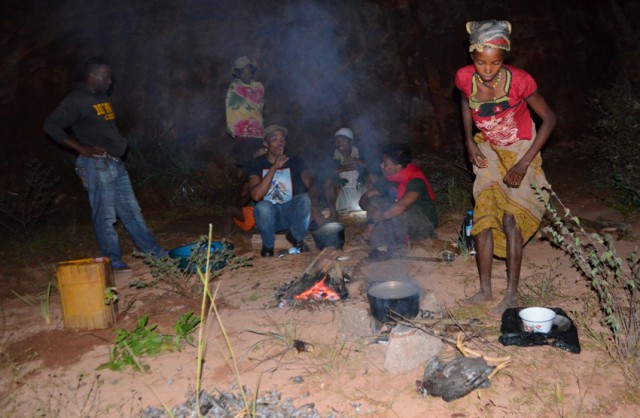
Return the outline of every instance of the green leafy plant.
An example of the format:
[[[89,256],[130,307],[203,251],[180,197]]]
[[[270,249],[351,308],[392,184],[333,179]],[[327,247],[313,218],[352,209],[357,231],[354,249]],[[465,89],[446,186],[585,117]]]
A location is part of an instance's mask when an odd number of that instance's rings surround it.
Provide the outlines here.
[[[155,355],[165,351],[171,351],[174,347],[171,337],[160,333],[156,331],[157,325],[148,325],[148,315],[144,315],[138,322],[135,329],[131,332],[123,329],[116,329],[115,347],[111,351],[109,361],[99,366],[97,370],[106,368],[116,371],[122,371],[126,366],[131,366],[137,371],[149,371],[149,366],[143,363],[138,363],[137,357]]]
[[[186,268],[180,269],[180,260],[168,257],[157,257],[150,254],[134,253],[134,256],[139,257],[149,266],[153,280],[149,285],[156,288],[173,292],[185,296],[192,296],[201,292],[203,284],[195,277],[194,272],[204,273],[208,268],[211,279],[215,279],[225,271],[232,270],[251,264],[251,257],[240,257],[235,255],[230,245],[223,245],[222,249],[211,252],[208,248],[207,237],[201,237],[193,247],[200,249],[192,252],[186,263]]]
[[[549,189],[550,199],[546,203],[541,189],[534,186],[538,198],[545,203],[548,215],[553,223],[543,231],[549,234],[553,242],[566,252],[570,256],[574,266],[580,270],[588,281],[598,297],[599,306],[603,314],[603,320],[609,331],[614,345],[609,352],[630,376],[635,373],[633,367],[640,353],[640,257],[636,249],[624,261],[618,256],[611,235],[602,236],[596,233],[588,234],[580,224],[580,220],[563,204],[553,190]],[[554,201],[561,207],[561,215],[554,205]]]
[[[144,372],[149,371],[149,366],[139,360],[140,357],[151,356],[181,348],[182,341],[188,342],[192,340],[191,336],[201,320],[191,312],[181,316],[176,325],[176,336],[162,334],[157,331],[157,324],[149,325],[147,315],[141,317],[134,330],[130,332],[123,329],[116,329],[115,345],[111,351],[109,361],[100,365],[97,370],[108,368],[115,371],[121,371],[130,365],[135,371]]]
[[[119,299],[118,300],[118,295],[117,288],[115,287],[108,287],[104,289],[105,297],[105,305],[110,305],[113,303],[117,303]]]
[[[135,280],[131,282],[127,285],[131,288],[139,289],[143,289],[148,287],[150,286],[146,283],[140,280]]]
[[[192,312],[188,312],[180,316],[175,326],[175,334],[174,343],[180,350],[181,342],[183,341],[188,344],[194,346],[194,339],[192,335],[195,330],[202,320]]]

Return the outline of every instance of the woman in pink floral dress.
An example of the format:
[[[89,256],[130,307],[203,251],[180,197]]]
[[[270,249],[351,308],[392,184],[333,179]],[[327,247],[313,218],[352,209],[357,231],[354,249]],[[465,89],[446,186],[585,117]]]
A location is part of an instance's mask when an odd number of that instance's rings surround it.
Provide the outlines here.
[[[556,117],[543,98],[533,77],[524,70],[504,64],[505,55],[510,49],[511,24],[506,21],[491,20],[467,23],[472,64],[458,70],[455,81],[462,94],[461,106],[466,146],[475,176],[473,192],[475,202],[473,227],[471,232],[475,239],[477,250],[476,259],[481,287],[477,294],[466,300],[470,303],[482,303],[492,299],[491,281],[493,256],[506,259],[507,271],[507,287],[504,298],[494,309],[500,313],[506,308],[515,306],[524,246],[537,229],[545,210],[543,202],[538,199],[531,185],[542,188],[548,185],[541,164],[540,150],[548,139],[556,122]],[[537,129],[532,119],[530,109],[539,116],[541,123]],[[480,132],[473,136],[473,126]]]
[[[227,130],[230,136],[235,140],[234,152],[237,166],[243,168],[248,161],[259,154],[263,147],[263,113],[265,89],[262,83],[253,79],[257,67],[248,57],[244,56],[235,60],[233,74],[234,79],[229,86],[226,97],[226,108]]]

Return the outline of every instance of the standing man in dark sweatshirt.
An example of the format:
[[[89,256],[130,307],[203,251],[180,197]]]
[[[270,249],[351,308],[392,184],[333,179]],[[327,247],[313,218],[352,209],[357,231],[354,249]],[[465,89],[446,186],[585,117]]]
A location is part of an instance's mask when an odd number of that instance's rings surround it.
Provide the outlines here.
[[[122,261],[122,255],[117,233],[114,226],[118,218],[139,251],[159,256],[163,255],[164,251],[146,225],[136,198],[126,169],[121,159],[128,148],[128,141],[119,133],[115,120],[115,116],[108,93],[112,83],[112,75],[109,63],[100,57],[93,57],[84,64],[83,71],[84,82],[77,85],[46,120],[44,124],[44,131],[56,141],[77,152],[76,171],[87,191],[92,212],[92,222],[100,255],[109,257],[113,268],[117,270],[128,269],[126,263]],[[71,129],[73,136],[66,132]]]

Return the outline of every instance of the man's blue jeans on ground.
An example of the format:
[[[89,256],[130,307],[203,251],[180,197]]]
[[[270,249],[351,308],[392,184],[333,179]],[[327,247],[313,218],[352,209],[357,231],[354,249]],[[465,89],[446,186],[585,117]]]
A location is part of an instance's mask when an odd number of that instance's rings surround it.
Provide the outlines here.
[[[302,241],[306,234],[310,219],[311,207],[311,202],[307,193],[302,193],[294,196],[289,202],[281,204],[274,204],[264,200],[257,203],[254,208],[254,217],[261,236],[263,246],[269,248],[273,248],[275,243],[275,233],[282,231],[289,231],[296,241]]]
[[[117,233],[114,226],[118,218],[121,222],[137,249],[145,253],[151,253],[158,256],[162,254],[163,248],[156,242],[155,238],[146,225],[138,203],[134,194],[126,168],[122,162],[104,158],[92,158],[81,156],[76,160],[76,171],[88,193],[90,205],[92,210],[92,223],[97,242],[100,255],[109,257],[112,263],[121,261],[122,255]]]

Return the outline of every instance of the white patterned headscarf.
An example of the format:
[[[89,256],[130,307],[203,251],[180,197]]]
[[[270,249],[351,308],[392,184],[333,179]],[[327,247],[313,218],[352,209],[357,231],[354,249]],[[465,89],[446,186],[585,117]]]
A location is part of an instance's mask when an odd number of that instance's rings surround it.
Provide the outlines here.
[[[511,32],[511,25],[508,21],[496,20],[488,20],[486,21],[471,21],[466,23],[466,29],[470,36],[470,42],[469,51],[472,52],[475,50],[481,52],[484,47],[499,48],[510,52],[510,41],[509,36]]]

